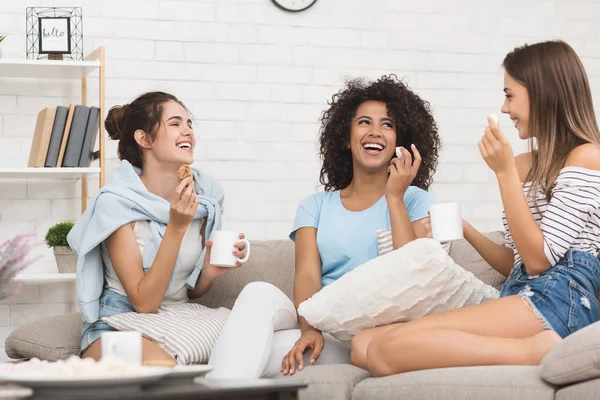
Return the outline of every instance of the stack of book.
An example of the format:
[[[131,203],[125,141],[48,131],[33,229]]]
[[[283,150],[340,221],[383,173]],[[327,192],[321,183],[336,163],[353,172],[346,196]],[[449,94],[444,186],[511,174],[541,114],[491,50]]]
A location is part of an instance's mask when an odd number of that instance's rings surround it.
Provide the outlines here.
[[[100,116],[99,108],[72,104],[68,107],[60,106],[53,108],[46,108],[39,112],[30,152],[28,167],[89,167],[93,157]]]

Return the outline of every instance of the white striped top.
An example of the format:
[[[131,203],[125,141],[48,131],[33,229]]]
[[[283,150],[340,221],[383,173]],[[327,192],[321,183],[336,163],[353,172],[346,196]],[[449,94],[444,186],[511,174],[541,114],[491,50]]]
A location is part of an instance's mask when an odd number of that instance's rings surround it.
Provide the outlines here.
[[[539,189],[536,195],[538,207],[536,210],[532,197],[527,198],[529,206],[537,224],[541,227],[544,239],[544,252],[551,265],[556,265],[569,249],[588,252],[597,256],[600,254],[600,171],[587,169],[580,167],[571,166],[562,168],[551,190],[551,197],[550,202],[546,201],[543,191]],[[505,245],[513,249],[515,266],[521,264],[521,258],[515,246],[509,230],[505,213],[503,212],[503,223],[506,231],[505,238]],[[523,190],[526,196],[532,183],[528,182],[523,184]]]

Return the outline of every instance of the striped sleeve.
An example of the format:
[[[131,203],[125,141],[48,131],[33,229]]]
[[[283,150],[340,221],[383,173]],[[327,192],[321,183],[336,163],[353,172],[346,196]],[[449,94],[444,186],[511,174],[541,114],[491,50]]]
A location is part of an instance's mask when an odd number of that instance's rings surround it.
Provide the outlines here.
[[[551,192],[551,199],[541,221],[541,227],[544,239],[544,252],[551,265],[555,265],[565,254],[584,230],[590,218],[600,207],[600,171],[591,170],[579,167],[565,167],[561,171]]]

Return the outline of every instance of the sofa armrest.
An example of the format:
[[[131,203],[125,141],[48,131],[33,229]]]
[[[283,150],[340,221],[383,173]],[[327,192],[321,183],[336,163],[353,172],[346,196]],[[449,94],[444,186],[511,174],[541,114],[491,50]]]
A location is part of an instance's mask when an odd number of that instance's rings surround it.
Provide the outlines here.
[[[5,347],[7,355],[11,358],[16,359],[23,359],[38,358],[42,360],[52,361],[56,361],[60,359],[67,359],[69,356],[78,354],[80,349],[83,323],[80,312],[70,314],[50,317],[16,328],[7,338],[5,342]]]
[[[596,322],[570,335],[560,343],[542,360],[541,367],[541,375],[543,379],[550,383],[557,385],[566,385],[600,377],[600,322]]]

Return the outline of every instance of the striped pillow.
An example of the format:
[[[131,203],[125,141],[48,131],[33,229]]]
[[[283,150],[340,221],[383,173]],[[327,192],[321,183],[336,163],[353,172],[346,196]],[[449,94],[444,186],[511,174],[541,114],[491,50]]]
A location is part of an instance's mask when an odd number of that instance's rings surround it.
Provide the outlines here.
[[[383,229],[377,229],[378,254],[380,256],[388,253],[393,250],[392,231]],[[442,244],[442,247],[449,255],[450,251],[451,242],[447,242]]]
[[[193,303],[182,303],[161,306],[156,314],[129,312],[101,318],[112,327],[120,331],[128,331],[133,330],[141,332],[143,336],[149,338],[176,360],[179,365],[207,363],[214,345],[228,317],[230,310],[225,308],[212,309],[202,305]]]

